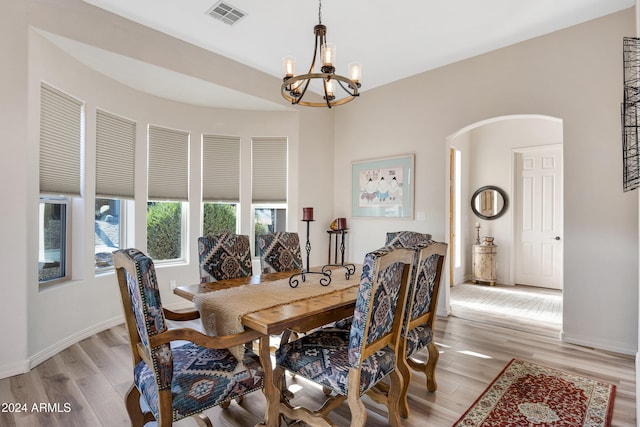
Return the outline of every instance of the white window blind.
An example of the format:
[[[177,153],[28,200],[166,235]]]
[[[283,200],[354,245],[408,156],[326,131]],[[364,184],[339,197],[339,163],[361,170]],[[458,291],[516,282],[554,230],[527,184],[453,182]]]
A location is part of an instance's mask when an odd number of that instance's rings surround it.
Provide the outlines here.
[[[84,103],[52,87],[42,83],[41,90],[39,175],[40,193],[60,195],[81,196],[81,163],[83,130],[82,117]]]
[[[283,137],[264,137],[262,138],[252,138],[252,201],[255,203],[263,203],[267,202],[274,203],[286,202],[287,198],[287,139]]]
[[[203,197],[203,201],[208,202],[239,202],[240,170],[240,138],[231,136],[203,135],[203,172],[202,177]]]
[[[189,132],[163,128],[149,125],[148,130],[148,200],[188,201],[189,152]]]
[[[134,198],[134,158],[136,131],[136,123],[101,110],[96,110],[96,197]]]

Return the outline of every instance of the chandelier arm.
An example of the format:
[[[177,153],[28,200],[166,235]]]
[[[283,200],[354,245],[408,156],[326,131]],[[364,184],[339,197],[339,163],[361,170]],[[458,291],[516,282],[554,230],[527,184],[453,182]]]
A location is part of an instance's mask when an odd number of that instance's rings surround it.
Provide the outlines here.
[[[304,87],[302,91],[298,97],[297,96],[295,104],[298,104],[305,94],[309,86],[311,80],[309,79],[308,78],[304,84]]]
[[[314,49],[311,64],[307,73],[308,74],[309,74],[313,73],[315,66],[316,59],[320,44],[319,38],[321,37],[319,33],[316,30]]]
[[[358,96],[360,95],[356,92],[358,91],[351,92],[348,88],[352,88],[355,87],[350,84],[346,85],[348,86],[346,88],[345,86],[341,80],[337,79],[335,79],[343,90],[348,94],[351,96]]]

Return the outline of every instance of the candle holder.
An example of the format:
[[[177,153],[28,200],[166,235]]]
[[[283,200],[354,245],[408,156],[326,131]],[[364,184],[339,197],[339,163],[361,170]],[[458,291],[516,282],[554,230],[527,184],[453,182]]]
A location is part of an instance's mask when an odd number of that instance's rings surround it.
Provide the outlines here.
[[[476,245],[480,245],[481,244],[480,237],[480,223],[476,223],[475,225],[477,234],[476,237]]]
[[[328,286],[331,282],[331,271],[311,271],[309,265],[311,247],[309,235],[310,227],[310,222],[314,222],[313,215],[313,208],[303,208],[303,221],[306,222],[306,233],[307,233],[305,249],[306,249],[306,267],[299,273],[293,274],[289,279],[289,284],[293,289],[299,285],[298,275],[302,280],[303,282],[306,281],[306,276],[310,274],[319,274],[323,276],[320,280],[320,284],[323,286]]]

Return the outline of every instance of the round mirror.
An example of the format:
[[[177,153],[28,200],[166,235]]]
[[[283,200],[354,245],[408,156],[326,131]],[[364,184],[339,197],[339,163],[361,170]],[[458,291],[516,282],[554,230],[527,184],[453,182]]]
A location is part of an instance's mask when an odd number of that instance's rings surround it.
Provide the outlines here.
[[[473,195],[471,199],[471,207],[475,215],[483,219],[490,220],[500,217],[506,210],[508,204],[506,195],[503,190],[495,186],[485,186],[478,189]]]

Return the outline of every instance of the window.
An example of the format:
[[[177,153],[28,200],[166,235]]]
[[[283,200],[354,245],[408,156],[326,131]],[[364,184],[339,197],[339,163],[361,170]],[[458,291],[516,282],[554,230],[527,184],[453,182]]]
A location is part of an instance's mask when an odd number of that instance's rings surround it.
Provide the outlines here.
[[[276,231],[286,231],[287,171],[287,139],[280,137],[252,138],[252,199],[253,221],[252,228],[254,239],[254,253],[256,257],[260,256],[256,236],[272,233]]]
[[[150,257],[155,260],[171,260],[184,259],[182,251],[184,234],[183,203],[179,202],[148,202],[147,207],[147,252]]]
[[[148,194],[149,200],[147,206],[147,253],[155,260],[172,260],[185,259],[186,255],[183,250],[186,245],[186,208],[184,202],[188,201],[189,151],[189,133],[187,132],[152,126],[148,126]]]
[[[271,234],[277,231],[286,231],[286,204],[279,207],[275,206],[254,206],[254,212],[253,216],[254,220],[254,249],[255,257],[260,257],[259,248],[257,240],[257,236],[267,234]]]
[[[39,186],[40,192],[38,242],[38,276],[40,285],[58,283],[71,278],[71,254],[70,250],[71,238],[71,197],[81,197],[82,154],[84,135],[84,106],[81,101],[42,82],[40,92]]]
[[[66,242],[70,242],[69,234],[70,226],[70,217],[69,198],[41,197],[39,207],[39,229],[38,272],[39,282],[50,284],[62,281],[70,277],[70,259],[67,255],[69,253]]]
[[[134,199],[134,161],[136,130],[136,123],[132,121],[104,111],[96,109],[96,188],[95,211],[95,272],[109,271],[113,266],[112,259],[112,252],[124,247],[125,216],[124,211],[126,199]]]
[[[212,135],[202,135],[203,168],[202,173],[203,209],[203,226],[202,235],[206,236],[221,233],[236,233],[238,229],[238,219],[240,176],[240,137]]]
[[[238,204],[232,203],[203,203],[203,236],[213,235],[221,233],[237,233],[237,228]]]
[[[113,266],[112,257],[112,252],[122,248],[124,227],[122,227],[124,203],[117,199],[96,198],[95,203],[95,268],[96,272],[101,272],[106,270],[110,270]]]

